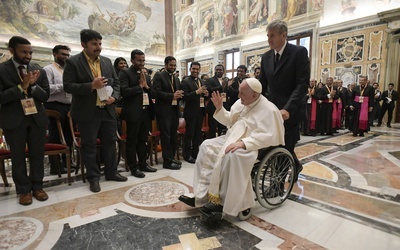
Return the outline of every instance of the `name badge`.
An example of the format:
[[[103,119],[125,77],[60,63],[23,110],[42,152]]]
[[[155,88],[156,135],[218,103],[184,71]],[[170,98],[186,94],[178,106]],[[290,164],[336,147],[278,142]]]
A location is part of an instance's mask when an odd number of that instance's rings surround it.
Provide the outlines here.
[[[362,96],[360,96],[359,99],[359,103],[363,103],[363,101],[364,97]]]
[[[143,106],[145,106],[149,105],[149,98],[148,93],[143,93]]]
[[[340,98],[336,101],[339,103],[341,103],[341,99]]]
[[[225,102],[226,102],[226,93],[221,93],[222,101]]]
[[[311,104],[312,100],[312,98],[308,98],[307,101],[308,104]]]
[[[28,98],[26,99],[21,100],[21,102],[25,115],[37,114],[37,109],[33,98]]]
[[[329,103],[333,103],[333,99],[331,98],[329,98]]]
[[[201,109],[203,107],[205,107],[204,97],[200,97],[200,105]]]
[[[177,101],[175,98],[173,101],[172,99],[172,105],[175,106],[176,106],[178,102]]]

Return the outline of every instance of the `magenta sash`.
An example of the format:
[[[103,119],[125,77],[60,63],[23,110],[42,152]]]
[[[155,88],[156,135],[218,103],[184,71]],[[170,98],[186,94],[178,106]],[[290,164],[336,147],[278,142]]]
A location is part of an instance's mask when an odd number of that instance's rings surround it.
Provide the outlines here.
[[[337,128],[341,128],[342,112],[342,102],[338,102],[337,113],[338,114],[337,117],[338,117],[337,122]]]
[[[317,100],[313,98],[312,97],[311,106],[311,114],[310,125],[310,129],[315,129],[316,125],[316,117],[317,109],[316,111],[317,107]]]
[[[363,96],[363,101],[364,102],[360,103],[359,102],[360,98],[360,96],[356,96],[355,98],[355,102],[359,103],[359,105],[360,105],[359,125],[359,129],[362,130],[367,130],[369,121],[368,122],[369,97],[365,96]]]
[[[338,116],[337,111],[337,101],[335,98],[333,101],[333,105],[332,120],[332,128],[336,128],[337,121],[338,119],[337,114]]]

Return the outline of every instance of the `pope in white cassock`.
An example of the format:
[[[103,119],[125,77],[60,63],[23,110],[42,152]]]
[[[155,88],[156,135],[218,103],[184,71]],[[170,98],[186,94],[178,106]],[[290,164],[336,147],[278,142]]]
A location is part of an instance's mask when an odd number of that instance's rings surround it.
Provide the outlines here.
[[[229,129],[225,135],[204,141],[201,145],[196,161],[193,186],[194,198],[183,195],[178,199],[190,206],[201,207],[207,212],[222,212],[233,216],[237,216],[242,211],[255,206],[255,200],[251,180],[251,172],[258,155],[258,150],[266,147],[284,145],[284,129],[282,115],[276,106],[260,94],[262,89],[261,83],[256,78],[246,78],[239,86],[239,99],[231,108],[230,112],[223,108],[223,100],[219,92],[213,92],[211,100],[216,108],[214,118]]]

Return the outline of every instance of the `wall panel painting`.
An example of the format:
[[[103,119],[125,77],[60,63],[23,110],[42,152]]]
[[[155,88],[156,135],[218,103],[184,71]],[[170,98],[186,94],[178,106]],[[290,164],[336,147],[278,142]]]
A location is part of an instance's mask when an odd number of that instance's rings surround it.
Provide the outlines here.
[[[261,65],[261,58],[263,54],[254,54],[256,55],[251,55],[246,57],[246,64],[248,69],[248,73],[252,74],[250,75],[254,74],[254,71],[256,67],[260,67]]]
[[[199,36],[202,44],[203,43],[210,42],[210,41],[214,40],[215,33],[214,24],[215,26],[214,17],[214,11],[213,7],[208,9],[201,12],[201,21],[199,31]]]
[[[218,7],[218,12],[220,17],[221,33],[220,37],[225,37],[239,33],[238,32],[238,11],[239,11],[237,7],[238,5],[238,0],[223,0],[219,2]]]
[[[7,41],[12,35],[20,35],[32,40],[41,41],[43,46],[52,46],[56,44],[74,44],[80,46],[79,31],[90,28],[98,31],[103,37],[103,48],[114,50],[130,51],[136,48],[141,49],[149,54],[158,55],[165,55],[165,23],[158,20],[164,20],[165,13],[164,0],[89,0],[85,1],[79,0],[9,0],[0,2],[0,28],[1,40]]]
[[[341,67],[335,68],[335,73],[334,77],[337,79],[341,79],[343,82],[343,86],[346,87],[347,87],[348,84],[354,83],[358,83],[358,78],[362,71],[362,66],[360,65],[354,65],[356,66],[348,67]]]
[[[248,16],[249,28],[251,29],[259,27],[267,24],[268,12],[268,1],[266,0],[250,0],[249,2],[249,6],[248,10],[249,10]]]
[[[380,63],[371,63],[373,64],[368,64],[367,69],[367,76],[371,83],[378,82],[379,84],[380,76],[380,69],[381,71],[380,65],[381,67]]]

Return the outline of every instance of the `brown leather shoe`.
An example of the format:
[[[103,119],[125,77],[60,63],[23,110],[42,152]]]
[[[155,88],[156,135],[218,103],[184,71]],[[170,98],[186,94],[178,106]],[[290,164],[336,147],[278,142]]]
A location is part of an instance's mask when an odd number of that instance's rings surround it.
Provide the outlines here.
[[[48,196],[46,192],[42,189],[34,191],[33,192],[33,196],[39,201],[44,201],[48,199]]]
[[[24,194],[19,194],[19,204],[24,205],[30,205],[32,202],[32,195],[31,193],[28,193]]]

